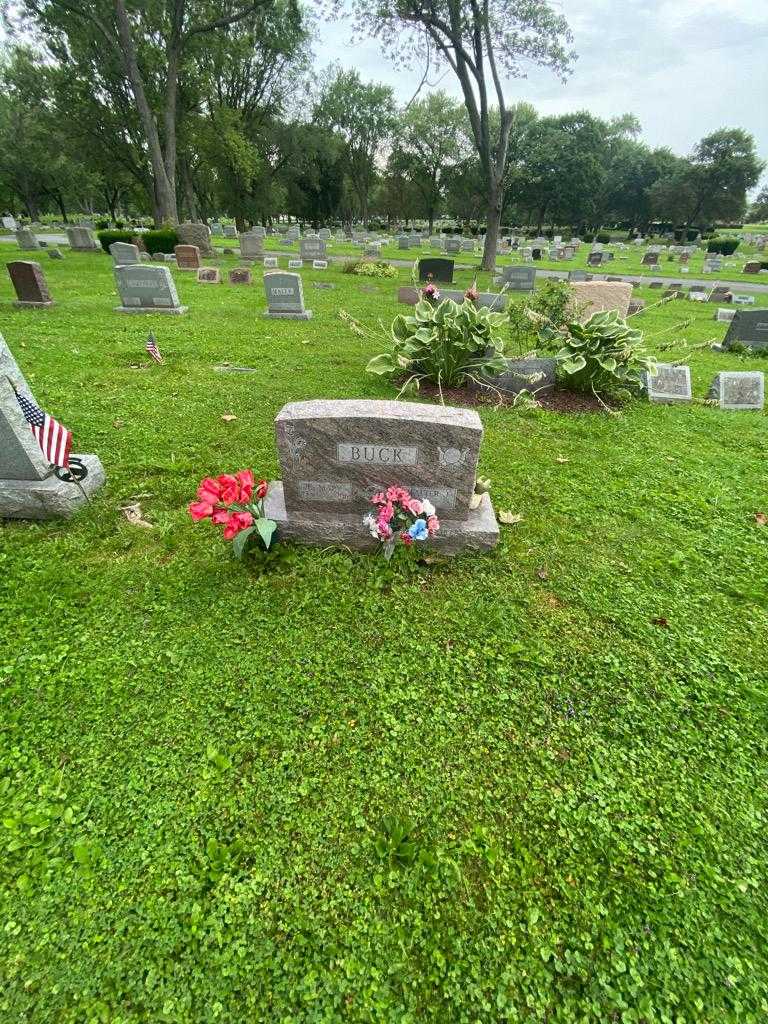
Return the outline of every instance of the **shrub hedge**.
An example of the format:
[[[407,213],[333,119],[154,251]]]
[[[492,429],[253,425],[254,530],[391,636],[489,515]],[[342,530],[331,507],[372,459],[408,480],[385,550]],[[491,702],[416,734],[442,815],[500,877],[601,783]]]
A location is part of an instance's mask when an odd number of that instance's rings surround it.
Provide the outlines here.
[[[711,253],[718,253],[727,256],[733,254],[740,244],[739,239],[735,238],[713,238],[707,244],[707,251]]]

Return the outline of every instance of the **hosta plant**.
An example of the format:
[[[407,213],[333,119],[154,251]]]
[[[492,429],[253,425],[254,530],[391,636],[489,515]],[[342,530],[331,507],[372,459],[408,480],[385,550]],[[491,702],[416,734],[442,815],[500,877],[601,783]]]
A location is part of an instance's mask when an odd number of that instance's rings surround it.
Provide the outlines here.
[[[568,321],[558,330],[548,326],[541,331],[542,341],[547,342],[559,339],[562,345],[556,356],[559,370],[566,376],[567,387],[575,391],[599,393],[615,392],[621,389],[636,390],[642,386],[642,373],[655,373],[655,359],[645,351],[642,332],[629,326],[616,310],[594,313],[586,322]]]
[[[390,330],[392,349],[373,358],[367,365],[368,372],[379,375],[406,374],[410,385],[417,388],[423,380],[441,387],[459,387],[478,376],[496,376],[506,370],[500,331],[507,318],[486,308],[476,308],[470,298],[460,303],[447,299],[439,302],[439,293],[418,301],[411,316],[396,316]]]

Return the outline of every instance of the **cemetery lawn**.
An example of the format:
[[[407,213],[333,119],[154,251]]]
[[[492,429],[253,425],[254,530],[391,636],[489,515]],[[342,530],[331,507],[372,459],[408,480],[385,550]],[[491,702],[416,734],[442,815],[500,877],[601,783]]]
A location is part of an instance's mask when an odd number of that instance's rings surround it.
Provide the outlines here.
[[[120,316],[109,257],[65,251],[64,262],[39,258],[58,306],[46,311],[13,311],[8,276],[0,267],[0,329],[44,407],[74,430],[77,450],[99,453],[109,481],[90,506],[70,523],[0,525],[2,800],[0,1020],[35,1024],[372,1021],[758,1024],[768,1019],[768,753],[768,525],[766,416],[694,405],[674,408],[631,403],[620,418],[484,408],[480,472],[492,478],[494,505],[522,517],[491,555],[389,569],[379,559],[332,550],[282,548],[269,561],[243,568],[208,523],[192,524],[185,510],[201,477],[251,466],[258,476],[278,476],[272,419],[286,401],[315,398],[394,397],[390,385],[363,372],[366,361],[384,347],[349,333],[336,315],[340,307],[372,324],[404,310],[393,298],[410,273],[385,282],[303,270],[311,322],[265,321],[260,267],[253,287],[207,286],[174,269],[186,317]],[[697,342],[724,338],[714,305],[673,302],[634,320],[653,336],[690,315],[693,325],[663,335]],[[694,394],[701,399],[717,369],[768,369],[768,361],[707,352],[691,357]],[[143,341],[153,328],[167,364],[148,366]],[[138,502],[151,529],[130,525],[119,508]],[[223,362],[255,368],[252,374],[217,373]],[[394,818],[410,835],[398,846]]]

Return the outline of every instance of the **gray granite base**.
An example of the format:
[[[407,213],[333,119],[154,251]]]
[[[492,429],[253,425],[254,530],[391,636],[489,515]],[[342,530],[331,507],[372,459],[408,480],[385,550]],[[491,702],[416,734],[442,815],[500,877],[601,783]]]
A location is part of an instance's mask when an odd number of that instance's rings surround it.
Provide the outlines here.
[[[55,304],[53,300],[44,302],[28,301],[22,301],[14,301],[13,306],[18,309],[27,308],[52,308]]]
[[[265,502],[265,515],[278,523],[277,538],[283,540],[289,540],[312,545],[325,546],[333,544],[364,552],[375,552],[381,547],[363,524],[363,514],[336,514],[319,511],[314,514],[289,515],[286,511],[282,481],[272,481]],[[419,546],[446,555],[453,555],[465,552],[484,552],[492,550],[499,542],[499,528],[489,495],[485,493],[478,508],[471,511],[468,519],[463,522],[441,518],[439,533]]]
[[[302,312],[273,311],[268,311],[263,314],[264,317],[272,319],[310,320],[313,316],[313,310],[305,310]]]
[[[122,313],[135,314],[151,314],[182,315],[188,311],[188,306],[170,307],[127,307],[119,306],[113,308],[113,311]]]
[[[95,454],[77,455],[88,470],[88,475],[79,485],[59,480],[53,473],[42,480],[0,480],[0,519],[44,520],[70,517],[82,507],[88,500],[105,482],[105,475],[101,462]]]

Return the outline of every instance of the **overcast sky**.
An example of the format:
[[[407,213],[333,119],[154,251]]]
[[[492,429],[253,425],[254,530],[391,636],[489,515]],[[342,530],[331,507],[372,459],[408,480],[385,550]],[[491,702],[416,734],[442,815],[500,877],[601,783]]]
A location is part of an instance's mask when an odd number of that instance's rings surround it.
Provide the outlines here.
[[[768,161],[768,0],[572,0],[556,5],[568,19],[579,58],[570,79],[564,85],[549,72],[533,70],[527,79],[510,81],[506,94],[509,101],[528,100],[541,114],[556,114],[584,109],[606,118],[630,112],[640,118],[643,139],[652,146],[666,146],[684,156],[701,137],[720,127],[742,127],[754,135],[759,155]],[[364,79],[386,82],[393,87],[399,100],[407,101],[416,89],[423,70],[393,70],[374,43],[349,45],[349,28],[342,22],[319,25],[320,39],[316,47],[316,63],[321,66],[337,59],[343,66],[357,68]],[[457,96],[461,94],[451,72],[441,80],[439,87]]]

